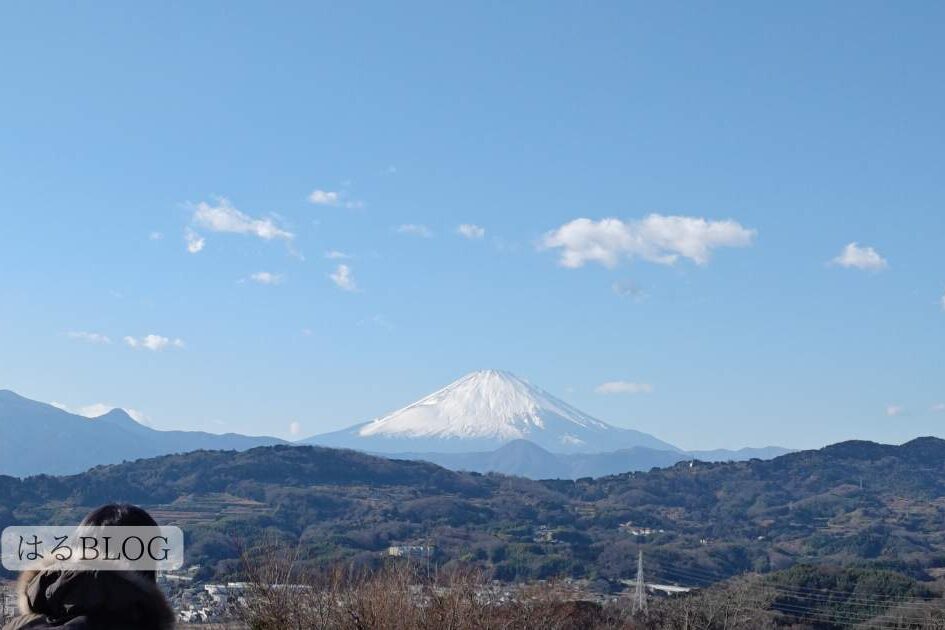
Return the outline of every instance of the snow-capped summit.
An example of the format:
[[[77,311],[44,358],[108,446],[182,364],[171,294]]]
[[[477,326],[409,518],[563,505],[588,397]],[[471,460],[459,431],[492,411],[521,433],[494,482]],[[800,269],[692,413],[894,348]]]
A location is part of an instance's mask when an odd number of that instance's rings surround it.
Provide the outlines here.
[[[312,438],[305,442],[333,446],[341,446],[379,452],[451,452],[490,449],[514,440],[526,439],[555,452],[594,452],[641,446],[665,450],[677,450],[673,446],[641,432],[614,427],[594,418],[511,373],[497,370],[484,370],[471,373],[430,395],[399,410],[349,429]]]
[[[561,435],[563,441],[579,443],[580,437],[569,433],[578,433],[581,429],[606,430],[608,426],[570,406],[513,374],[496,370],[484,370],[471,373],[430,395],[404,408],[370,422],[359,429],[358,434],[362,436],[384,436],[454,438],[484,438],[505,441],[527,438],[530,433],[549,429],[548,424],[561,424],[564,431]]]

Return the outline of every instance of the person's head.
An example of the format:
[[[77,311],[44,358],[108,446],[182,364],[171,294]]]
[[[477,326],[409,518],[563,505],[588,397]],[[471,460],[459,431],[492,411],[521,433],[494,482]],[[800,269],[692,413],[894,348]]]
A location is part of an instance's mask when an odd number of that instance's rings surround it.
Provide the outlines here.
[[[134,527],[152,527],[157,528],[158,524],[148,512],[137,506],[129,504],[108,504],[95,509],[84,518],[79,526],[92,527],[111,526]],[[137,572],[153,581],[156,581],[156,572],[152,570],[143,570]]]
[[[85,517],[80,525],[93,527],[100,526],[143,526],[158,527],[157,523],[148,512],[137,506],[129,504],[108,504],[95,509]]]

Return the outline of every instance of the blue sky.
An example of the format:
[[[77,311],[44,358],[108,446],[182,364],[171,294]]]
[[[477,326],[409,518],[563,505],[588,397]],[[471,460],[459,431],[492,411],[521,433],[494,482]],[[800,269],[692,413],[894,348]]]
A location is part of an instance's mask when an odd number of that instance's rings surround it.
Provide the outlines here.
[[[937,3],[575,3],[279,4],[203,2],[145,6],[116,3],[38,5],[23,2],[0,8],[0,52],[4,69],[0,116],[0,387],[76,409],[108,404],[139,410],[154,427],[305,436],[353,424],[401,406],[472,370],[491,367],[511,370],[608,422],[647,431],[684,448],[774,444],[806,448],[853,437],[898,442],[919,435],[945,435],[945,249],[945,147],[944,7]]]

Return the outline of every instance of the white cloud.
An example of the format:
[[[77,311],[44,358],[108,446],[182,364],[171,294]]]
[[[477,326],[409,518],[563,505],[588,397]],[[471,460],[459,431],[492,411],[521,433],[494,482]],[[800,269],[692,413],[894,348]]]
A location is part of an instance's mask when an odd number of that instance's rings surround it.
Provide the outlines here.
[[[82,331],[71,331],[66,334],[70,338],[95,344],[110,344],[111,340],[108,336],[98,333]]]
[[[315,205],[330,206],[342,206],[348,209],[359,209],[365,206],[364,201],[347,199],[347,194],[343,192],[331,191],[316,189],[307,198],[309,202]]]
[[[329,278],[340,288],[346,291],[357,291],[358,289],[349,266],[345,264],[339,264],[334,272],[329,274]]]
[[[272,285],[276,285],[281,284],[284,280],[284,276],[281,274],[276,274],[268,272],[257,272],[250,275],[249,279],[259,284]]]
[[[750,245],[756,233],[754,229],[748,229],[733,220],[711,221],[701,218],[652,214],[641,220],[625,221],[614,218],[604,219],[596,222],[586,218],[579,218],[545,234],[540,244],[541,249],[561,249],[559,264],[569,268],[579,268],[589,262],[596,262],[613,268],[623,256],[632,259],[637,257],[647,261],[662,264],[674,264],[680,257],[687,258],[699,265],[708,264],[713,249],[721,247],[742,247]]]
[[[147,426],[151,426],[151,421],[150,417],[143,413],[135,409],[129,408],[123,408],[126,413],[134,420],[140,424]]]
[[[836,257],[830,261],[833,265],[838,265],[845,268],[856,268],[856,269],[877,271],[888,267],[888,263],[874,248],[866,246],[860,246],[857,242],[852,242],[845,246],[841,253]]]
[[[944,293],[940,300],[941,306],[944,311],[945,309],[945,295]]]
[[[319,189],[315,189],[308,197],[308,201],[315,205],[324,205],[333,206],[338,204],[340,200],[340,193],[332,191],[327,191]]]
[[[480,239],[484,237],[486,232],[484,228],[474,224],[462,224],[457,227],[457,232],[461,235],[469,239]]]
[[[100,417],[115,408],[114,406],[103,403],[93,403],[93,404],[80,407],[75,412],[83,416],[91,418]]]
[[[96,418],[106,414],[114,409],[122,409],[135,421],[146,426],[150,426],[150,418],[145,414],[138,410],[130,408],[123,408],[107,403],[95,403],[74,408],[62,403],[52,400],[49,404],[64,411],[89,418]]]
[[[297,421],[294,421],[289,424],[289,433],[293,436],[297,436],[301,434],[302,428],[301,424]]]
[[[599,394],[648,394],[653,392],[654,388],[651,384],[625,381],[611,381],[603,383],[595,388],[595,392]]]
[[[418,224],[402,224],[396,228],[396,232],[402,234],[416,236],[424,238],[431,238],[434,234],[427,226]]]
[[[192,230],[188,228],[185,233],[186,248],[189,253],[195,254],[201,251],[205,245],[205,239]]]
[[[228,199],[221,197],[216,199],[216,206],[203,202],[196,205],[193,217],[194,223],[206,229],[214,232],[244,234],[254,235],[264,240],[281,239],[289,241],[295,237],[292,233],[279,227],[270,217],[260,219],[248,216],[234,207]]]
[[[934,404],[930,407],[930,411],[937,413],[945,412],[945,402],[941,402]]]
[[[137,338],[130,336],[126,336],[122,339],[129,347],[137,349],[145,349],[153,351],[158,351],[163,350],[169,347],[180,348],[186,347],[182,339],[177,338],[173,339],[155,334],[149,334],[143,337]]]
[[[350,259],[351,256],[343,252],[336,250],[330,250],[325,252],[324,257],[329,260],[337,260]]]
[[[886,406],[885,412],[887,416],[892,417],[900,416],[904,413],[905,409],[899,405],[891,404]]]
[[[162,240],[164,236],[162,232],[156,231],[152,231],[149,235],[149,239],[154,241],[161,240]]]

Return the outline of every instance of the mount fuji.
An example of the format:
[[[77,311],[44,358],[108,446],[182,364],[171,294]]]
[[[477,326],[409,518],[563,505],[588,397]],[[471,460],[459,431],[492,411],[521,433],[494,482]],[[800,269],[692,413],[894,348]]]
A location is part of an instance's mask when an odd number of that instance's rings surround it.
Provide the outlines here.
[[[455,453],[494,449],[516,440],[527,440],[553,453],[589,453],[641,447],[663,451],[680,452],[677,448],[646,433],[612,426],[577,409],[511,373],[495,370],[486,370],[471,373],[418,401],[382,417],[339,431],[310,437],[304,443],[382,453],[425,452]]]

